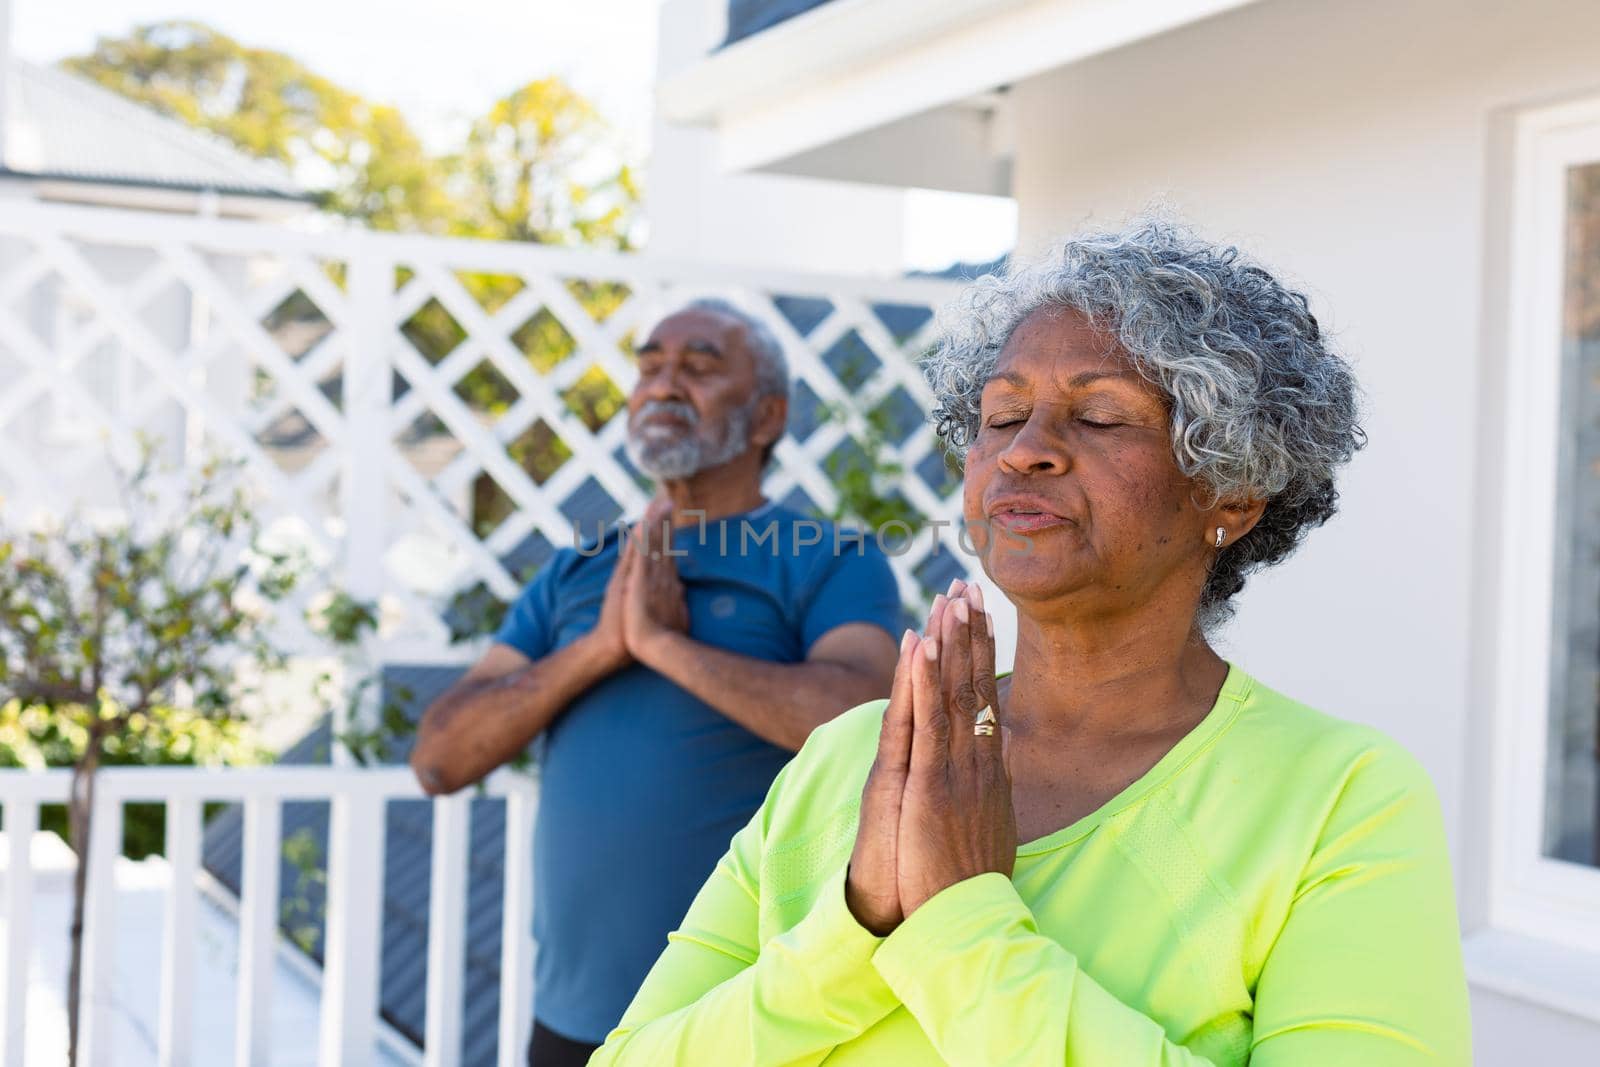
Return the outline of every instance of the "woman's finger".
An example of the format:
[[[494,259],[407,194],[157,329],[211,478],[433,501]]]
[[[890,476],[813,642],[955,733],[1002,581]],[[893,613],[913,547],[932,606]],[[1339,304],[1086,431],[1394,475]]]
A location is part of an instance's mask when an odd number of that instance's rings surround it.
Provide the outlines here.
[[[945,593],[936,594],[933,600],[928,619],[924,631],[924,637],[939,637],[942,618],[952,599],[964,591],[965,587],[959,578],[953,580]]]
[[[893,678],[891,694],[882,720],[876,766],[878,771],[902,782],[909,765],[912,742],[913,717],[912,698],[912,677],[915,667],[913,657],[918,653],[920,642],[914,632],[907,628],[902,637],[899,657]]]
[[[973,723],[980,704],[973,683],[970,633],[972,616],[970,600],[963,594],[958,594],[947,604],[941,634],[940,681],[943,709],[949,721],[950,757],[954,766],[963,769],[972,765],[974,745]]]
[[[937,594],[933,600],[922,636],[926,638],[935,638],[939,636],[941,623],[947,602],[947,597],[943,594]]]
[[[1001,746],[1001,711],[995,675],[995,652],[992,615],[974,607],[970,632],[970,655],[972,684],[978,708],[990,707],[996,717],[995,734],[978,737],[977,753],[981,758],[988,749],[999,750]]]
[[[941,775],[949,760],[948,738],[950,724],[942,707],[939,671],[939,658],[943,651],[941,641],[935,635],[919,642],[918,653],[911,658],[915,668],[912,673],[913,735],[909,772],[910,780],[932,781],[931,776]]]

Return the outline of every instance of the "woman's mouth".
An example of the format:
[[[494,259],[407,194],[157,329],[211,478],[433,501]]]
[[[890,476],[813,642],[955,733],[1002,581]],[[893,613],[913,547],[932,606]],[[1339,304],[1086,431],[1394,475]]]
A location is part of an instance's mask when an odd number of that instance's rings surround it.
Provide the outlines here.
[[[1046,512],[1026,511],[1002,511],[995,514],[992,520],[999,527],[1013,533],[1025,533],[1065,524],[1069,521],[1061,516]]]

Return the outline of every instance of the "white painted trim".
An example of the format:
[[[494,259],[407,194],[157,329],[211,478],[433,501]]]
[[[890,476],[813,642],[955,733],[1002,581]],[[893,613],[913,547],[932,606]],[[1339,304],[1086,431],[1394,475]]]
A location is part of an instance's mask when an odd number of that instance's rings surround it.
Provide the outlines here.
[[[536,948],[532,935],[533,847],[540,795],[537,789],[530,788],[506,793],[504,827],[501,978],[497,1060],[499,1067],[520,1067],[524,1062],[531,1035],[534,994],[534,963]]]
[[[28,983],[34,890],[36,880],[30,859],[32,839],[39,826],[39,807],[33,799],[8,796],[3,806],[6,855],[4,887],[5,955],[0,977],[0,1065],[7,1067],[24,1067],[23,1058],[26,1047]]]
[[[281,804],[277,797],[257,796],[244,803],[244,844],[241,866],[239,983],[236,992],[235,1067],[249,1067],[270,1062],[272,1035],[271,1019],[279,919]]]
[[[465,791],[434,798],[432,817],[432,845],[425,996],[424,1067],[458,1067],[461,1059],[462,1019],[466,938],[463,928],[468,889],[471,793]]]
[[[116,957],[115,936],[117,931],[115,867],[122,850],[124,827],[123,802],[98,779],[95,783],[88,848],[82,938],[78,1014],[78,1063],[90,1067],[112,1067],[115,1058],[112,1043],[115,995],[114,965]]]
[[[91,240],[98,245],[160,249],[188,245],[201,252],[306,258],[311,262],[344,261],[366,253],[385,256],[403,264],[436,264],[440,270],[515,274],[531,280],[535,275],[616,280],[635,286],[661,285],[671,296],[724,286],[736,294],[756,290],[795,296],[828,296],[843,291],[864,301],[917,303],[938,306],[952,299],[961,286],[946,279],[833,275],[733,266],[519,242],[367,231],[353,226],[318,231],[308,227],[330,221],[319,217],[308,220],[307,228],[198,217],[65,204],[44,206],[24,200],[0,201],[0,232],[36,241]],[[424,287],[417,290],[419,305],[433,294]],[[405,291],[395,297],[397,307]]]
[[[324,981],[321,1000],[319,1063],[331,1067],[356,1067],[369,1062],[376,1035],[376,1021],[380,1014],[379,986],[383,907],[373,905],[383,900],[385,802],[375,795],[345,793],[332,796],[329,817],[324,950]]]
[[[241,801],[258,809],[290,799],[355,799],[366,814],[355,828],[370,850],[357,887],[346,886],[350,864],[329,870],[330,912],[325,957],[334,962],[325,970],[288,939],[256,933],[257,952],[242,951],[241,983],[268,981],[269,966],[249,967],[246,959],[285,961],[327,997],[341,995],[339,947],[332,915],[336,895],[373,925],[379,912],[371,903],[380,898],[384,802],[393,799],[425,799],[410,768],[353,769],[282,765],[252,768],[106,767],[97,773],[85,950],[84,1063],[112,1054],[103,1039],[108,1023],[93,1012],[104,1012],[111,998],[90,991],[108,981],[115,926],[114,879],[98,872],[111,871],[119,848],[124,803],[160,801],[184,810],[169,819],[169,828],[184,824],[185,834],[173,833],[174,851],[182,854],[173,870],[165,916],[170,925],[176,909],[184,929],[193,928],[194,889],[238,922],[242,949],[252,924],[248,899],[241,901],[200,865],[200,803],[213,800]],[[503,938],[503,960],[517,962],[522,968],[502,981],[504,1029],[521,1037],[517,1047],[525,1056],[532,975],[530,917],[532,828],[538,799],[535,777],[503,767],[483,781],[486,795],[506,797],[508,885],[508,928],[517,933]],[[0,779],[11,859],[4,881],[8,894],[3,906],[20,912],[35,881],[27,862],[28,847],[17,843],[43,803],[63,803],[68,798],[72,771],[61,768],[44,770],[2,769]],[[420,1067],[424,1054],[382,1018],[376,1001],[376,970],[363,978],[372,992],[372,1007],[359,1023],[345,1016],[370,1047],[372,1037],[405,1062]],[[162,1013],[187,1002],[185,975],[172,975],[171,946],[187,942],[164,931]],[[160,1024],[162,1062],[182,1063],[183,1041],[167,1044],[179,1028],[169,1018]],[[10,922],[7,973],[15,973],[12,953],[25,935],[26,923]],[[0,1019],[13,1037],[21,1033],[22,1018],[13,1010]],[[10,1004],[26,983],[14,982],[0,994]],[[8,1064],[9,1048],[24,1047],[15,1040],[0,1048],[0,1064]],[[265,849],[265,843],[251,841],[247,814],[246,851]],[[470,799],[465,792],[452,800],[464,804]],[[248,860],[240,877],[251,880]],[[281,840],[278,826],[266,837]],[[337,1055],[321,1062],[339,1064]],[[179,885],[185,869],[193,873]]]
[[[166,805],[166,852],[170,881],[164,907],[161,965],[161,991],[158,1027],[158,1067],[190,1067],[194,1063],[192,1018],[196,972],[194,947],[198,925],[198,899],[197,876],[200,869],[203,803],[198,797],[173,798]]]
[[[667,121],[716,125],[719,130],[719,163],[731,172],[759,168],[896,120],[961,100],[1252,3],[1256,0],[937,0],[836,0],[717,52],[657,84],[657,107]]]
[[[1495,621],[1496,682],[1491,696],[1493,793],[1488,904],[1490,930],[1474,936],[1491,959],[1507,956],[1495,935],[1515,935],[1591,957],[1600,970],[1600,870],[1546,858],[1542,853],[1551,685],[1558,479],[1566,168],[1600,160],[1600,98],[1526,112],[1515,123],[1510,242],[1511,262],[1502,447],[1506,465],[1500,499],[1499,615]],[[1480,984],[1500,989],[1493,964],[1479,962]]]
[[[1576,950],[1561,944],[1496,930],[1485,930],[1469,936],[1464,943],[1464,958],[1469,981],[1473,986],[1592,1021],[1600,1022],[1600,954]]]
[[[712,121],[740,93],[771,95],[777,86],[795,86],[882,59],[887,53],[957,31],[979,18],[992,17],[1029,0],[833,0],[710,53],[701,61],[662,80],[658,87],[658,106],[667,119],[678,122]]]

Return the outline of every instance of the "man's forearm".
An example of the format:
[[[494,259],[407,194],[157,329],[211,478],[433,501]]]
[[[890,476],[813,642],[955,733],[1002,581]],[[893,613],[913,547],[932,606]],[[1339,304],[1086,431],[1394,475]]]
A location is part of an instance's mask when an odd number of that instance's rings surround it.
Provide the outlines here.
[[[818,660],[786,664],[756,659],[699,642],[680,632],[664,631],[652,639],[648,648],[637,650],[641,661],[756,735],[783,748],[797,752],[813,729],[853,706],[888,694],[881,681],[868,671],[845,663]]]
[[[431,705],[419,726],[417,745],[410,760],[424,789],[430,793],[449,793],[479,780],[517,754],[581,693],[617,668],[596,644],[584,637],[523,668],[494,678],[460,684]]]

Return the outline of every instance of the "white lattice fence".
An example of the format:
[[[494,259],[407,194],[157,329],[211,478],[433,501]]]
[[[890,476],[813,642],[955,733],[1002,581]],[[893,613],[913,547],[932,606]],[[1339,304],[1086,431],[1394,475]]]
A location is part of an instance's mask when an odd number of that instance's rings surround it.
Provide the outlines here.
[[[446,604],[452,592],[480,585],[501,600],[515,595],[527,573],[580,528],[639,513],[648,493],[624,459],[625,413],[617,409],[636,379],[630,346],[657,316],[696,296],[723,296],[766,320],[786,346],[794,381],[790,434],[781,442],[765,490],[803,510],[838,504],[828,460],[848,452],[874,410],[889,428],[888,455],[906,468],[898,493],[922,517],[949,522],[959,516],[959,500],[924,418],[932,401],[912,359],[926,344],[931,310],[952,296],[953,284],[934,280],[863,280],[666,264],[650,258],[338,229],[313,233],[265,225],[20,203],[0,205],[0,486],[7,510],[62,506],[107,491],[107,448],[129,455],[140,432],[158,438],[168,459],[189,463],[219,451],[243,457],[273,519],[298,530],[328,569],[324,583],[385,602],[385,658],[439,658],[447,644]],[[953,525],[913,538],[894,562],[908,600],[965,569]],[[818,419],[833,404],[848,409],[844,416]]]

